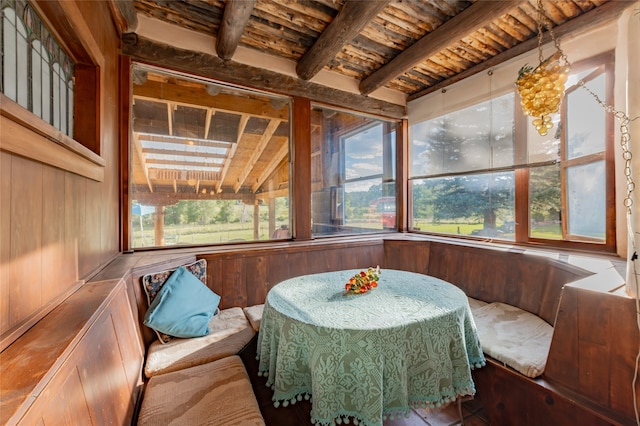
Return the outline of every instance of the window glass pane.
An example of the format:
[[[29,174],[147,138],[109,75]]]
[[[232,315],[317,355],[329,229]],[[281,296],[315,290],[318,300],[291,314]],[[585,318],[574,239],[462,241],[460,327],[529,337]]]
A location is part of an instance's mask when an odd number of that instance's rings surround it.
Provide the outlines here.
[[[561,207],[561,193],[560,170],[559,165],[543,166],[530,169],[529,188],[529,207],[530,229],[530,236],[534,238],[555,239],[562,239]]]
[[[191,245],[290,238],[289,169],[289,100],[214,84],[203,80],[136,65],[134,69],[131,160],[132,242],[134,248],[171,245]]]
[[[565,100],[568,108],[567,125],[567,157],[570,159],[604,151],[605,147],[605,111],[593,98],[586,90],[576,90],[567,94]],[[601,99],[606,99],[605,88],[605,75],[602,74],[587,83],[588,87]]]
[[[410,150],[411,167],[410,176],[416,177],[487,169],[512,165],[514,161],[513,153],[514,129],[513,123],[514,105],[514,93],[509,94],[430,120],[412,126]]]
[[[568,216],[568,232],[572,235],[598,239],[604,241],[606,229],[606,212],[605,165],[604,160],[583,165],[567,168]]]
[[[413,211],[413,228],[417,230],[447,234],[468,235],[513,240],[515,235],[514,222],[514,172],[504,172],[412,180]]]
[[[31,76],[32,112],[36,115],[42,118],[42,63],[41,50],[43,50],[41,43],[36,39],[32,44],[32,71]]]
[[[48,123],[51,123],[52,98],[51,93],[51,70],[47,62],[46,67],[47,68],[43,67],[42,72],[42,103],[43,107],[42,112],[42,119]]]
[[[560,159],[560,114],[551,115],[553,126],[551,130],[546,136],[541,136],[537,131],[532,123],[535,117],[527,117],[526,129],[527,133],[527,146],[528,162],[533,163],[549,161],[556,161]]]
[[[16,101],[25,108],[29,108],[28,95],[28,85],[29,83],[27,69],[28,71],[28,51],[27,34],[25,28],[20,20],[16,20],[17,29],[16,48],[17,61],[16,65],[17,77],[16,85],[17,93],[17,97]]]
[[[362,129],[344,138],[345,164],[346,180],[351,180],[374,175],[381,175],[383,171],[383,159],[382,144],[377,142],[382,141],[382,124],[378,123],[368,129]]]
[[[58,63],[54,63],[52,68],[53,70],[53,86],[52,109],[53,111],[52,122],[51,124],[55,127],[59,129],[61,125],[61,99],[60,95],[61,91],[61,75],[60,77],[61,68]]]
[[[17,20],[17,24],[18,34],[16,42],[17,64],[16,63],[17,79],[17,102],[25,108],[29,108],[29,91],[28,87],[29,83],[28,72],[28,44],[26,31],[20,20]]]
[[[490,164],[490,168],[509,166],[514,164],[514,94],[510,93],[490,101],[489,106],[489,115],[491,122],[490,128],[488,130],[490,156],[491,160]]]
[[[74,128],[74,96],[73,98],[74,89],[73,80],[69,80],[68,85],[67,93],[68,103],[68,123],[67,134],[72,138],[74,134],[73,130]]]
[[[10,0],[4,0],[2,12],[2,65],[1,69],[2,89],[5,95],[66,134],[72,137],[73,133],[72,127],[73,85],[74,65],[49,32],[32,8],[29,2]]]
[[[60,97],[60,124],[59,128],[62,132],[66,134],[67,130],[67,121],[68,123],[67,115],[68,111],[67,110],[67,88],[65,76],[61,74]]]
[[[382,186],[379,179],[370,179],[372,180],[361,181],[345,184],[344,223],[343,231],[355,233],[362,232],[367,232],[364,230],[380,230],[384,229],[391,230],[395,229],[396,221],[396,213],[395,196],[382,196]]]
[[[17,100],[17,89],[16,85],[17,77],[17,44],[16,15],[14,10],[8,7],[2,8],[3,16],[3,36],[2,55],[3,91],[6,96],[15,101]]]
[[[356,115],[323,107],[312,107],[312,126],[312,232],[314,236],[382,231],[396,229],[395,182],[395,151],[396,123]]]

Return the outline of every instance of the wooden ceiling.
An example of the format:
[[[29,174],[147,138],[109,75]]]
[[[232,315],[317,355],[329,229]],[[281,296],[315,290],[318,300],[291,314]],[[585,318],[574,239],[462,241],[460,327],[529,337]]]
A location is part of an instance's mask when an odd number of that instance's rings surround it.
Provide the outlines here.
[[[169,205],[183,199],[234,199],[252,203],[257,192],[263,193],[262,199],[287,195],[288,179],[289,127],[289,103],[287,99],[246,92],[136,65],[133,72],[132,144],[132,187],[134,199],[146,205]]]
[[[381,87],[402,94],[407,101],[417,98],[536,48],[538,43],[537,0],[210,0],[111,0],[112,10],[123,36],[123,52],[148,63],[186,70],[185,61],[194,61],[193,69],[202,71],[203,76],[224,72],[228,83],[242,84],[242,79],[250,79],[251,86],[270,90],[273,83],[282,83],[275,89],[285,95],[299,95],[345,107],[356,106],[385,116],[385,103],[369,104],[371,94]],[[205,83],[179,78],[169,78],[150,72],[144,81],[134,85],[135,114],[139,115],[134,126],[133,181],[142,201],[146,193],[148,204],[170,204],[178,198],[242,198],[249,203],[258,191],[275,196],[288,188],[288,108],[274,109],[271,97],[237,99],[226,93],[211,95]],[[595,26],[614,18],[633,2],[601,0],[543,0],[544,14],[558,37]],[[135,34],[140,14],[214,37],[216,57],[176,49],[158,50],[158,44],[147,44]],[[271,71],[234,63],[234,54],[239,46],[259,51],[294,63],[297,79],[287,76],[280,79]],[[358,95],[314,85],[313,79],[322,69],[355,79],[360,91]],[[179,123],[186,111],[197,117],[190,130]],[[396,118],[406,113],[405,104],[399,107],[387,116]],[[195,142],[203,146],[197,150],[190,146]],[[187,98],[176,92],[186,90]]]
[[[119,6],[126,30],[135,30],[135,14],[141,14],[215,37],[217,57],[230,62],[238,45],[296,62],[297,77],[304,81],[311,79],[323,68],[358,80],[361,94],[367,95],[379,88],[384,87],[404,93],[410,100],[490,66],[534,48],[537,43],[537,0],[364,0],[113,0]],[[589,27],[611,14],[618,13],[633,2],[600,0],[543,0],[544,13],[559,35],[581,28]]]

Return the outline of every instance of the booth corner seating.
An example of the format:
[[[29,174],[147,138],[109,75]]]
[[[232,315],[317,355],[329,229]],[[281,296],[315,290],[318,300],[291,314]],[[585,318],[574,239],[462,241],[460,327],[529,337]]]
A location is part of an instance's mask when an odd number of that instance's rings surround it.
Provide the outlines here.
[[[217,309],[220,297],[206,286],[206,259],[201,259],[188,265],[142,276],[142,286],[147,296],[148,308],[143,323],[154,330],[158,337],[148,348],[143,374],[149,379],[145,388],[138,418],[138,425],[165,424],[169,421],[187,425],[207,424],[226,425],[265,425],[247,372],[238,354],[256,334],[261,316],[261,305],[244,308]]]

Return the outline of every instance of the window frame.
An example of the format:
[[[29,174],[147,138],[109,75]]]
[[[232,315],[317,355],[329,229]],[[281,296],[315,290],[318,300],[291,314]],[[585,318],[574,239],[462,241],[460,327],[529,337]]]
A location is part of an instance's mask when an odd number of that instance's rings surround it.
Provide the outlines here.
[[[29,1],[30,7],[38,16],[51,35],[74,64],[73,132],[72,138],[0,92],[1,107],[2,113],[0,119],[3,130],[3,150],[29,158],[82,176],[100,182],[104,181],[106,162],[101,156],[101,69],[104,65],[105,59],[79,9],[77,3],[59,0],[39,1]]]
[[[363,125],[359,125],[357,121],[332,135],[331,144],[336,144],[339,155],[337,169],[339,176],[338,185],[324,188],[330,190],[330,205],[329,212],[330,220],[346,220],[346,210],[337,207],[338,201],[346,204],[347,196],[345,189],[346,184],[375,179],[379,179],[382,185],[392,183],[395,189],[394,196],[396,209],[393,228],[385,225],[381,216],[382,229],[368,228],[357,228],[364,230],[360,232],[348,232],[349,227],[345,222],[338,226],[344,226],[341,231],[330,233],[316,232],[311,226],[311,239],[320,239],[371,234],[395,232],[399,230],[400,222],[398,197],[400,189],[398,167],[398,160],[401,147],[402,121],[394,118],[365,113],[360,111],[332,106],[319,102],[311,101],[311,110],[330,111],[353,116],[365,120],[374,120]],[[371,129],[379,125],[381,126],[382,164],[382,172],[350,179],[346,179],[346,139]],[[390,177],[385,177],[385,168],[390,168]],[[385,156],[386,148],[390,151],[389,156]],[[318,153],[325,152],[321,147]],[[312,175],[310,181],[317,177]],[[314,214],[312,209],[310,216]]]
[[[568,168],[577,165],[604,160],[605,164],[605,197],[606,203],[605,238],[604,242],[592,240],[586,237],[570,236],[567,231],[568,220],[562,220],[563,240],[553,240],[531,237],[529,233],[529,227],[523,232],[524,242],[531,244],[552,246],[563,248],[579,249],[612,252],[616,252],[616,217],[615,194],[614,125],[614,115],[605,112],[605,135],[604,152],[584,156],[574,159],[567,159],[567,125],[566,127],[567,103],[563,100],[560,113],[562,128],[560,146],[561,198],[562,215],[566,217],[567,205],[567,197],[566,172]],[[573,63],[571,69],[571,74],[592,68],[595,68],[594,72],[587,75],[592,79],[604,73],[606,98],[601,100],[608,105],[613,105],[614,99],[614,52],[610,51]],[[565,89],[565,96],[577,90],[585,90],[577,84]],[[521,184],[523,188],[529,188],[529,173],[523,174]],[[527,214],[527,222],[517,221],[521,223],[529,223],[528,208],[528,190],[527,192],[526,204],[522,206]],[[564,239],[568,237],[574,238],[571,241]],[[522,122],[527,125],[521,113]],[[583,79],[584,83],[588,86],[588,81]],[[516,210],[520,207],[516,204]]]
[[[294,216],[293,190],[289,185],[287,193],[289,208],[286,228],[279,227],[265,239],[257,238],[239,241],[234,239],[217,242],[212,241],[199,243],[195,242],[176,245],[164,244],[164,237],[161,244],[143,245],[133,245],[134,237],[132,215],[132,200],[139,200],[140,193],[136,194],[133,188],[132,150],[134,150],[134,127],[132,123],[135,119],[134,106],[134,100],[137,96],[133,87],[135,79],[134,75],[137,71],[151,72],[169,77],[186,80],[201,84],[208,84],[218,89],[225,89],[235,93],[230,95],[243,95],[259,96],[285,102],[287,107],[287,120],[289,124],[287,161],[289,177],[287,181],[292,182],[293,142],[293,131],[292,126],[295,102],[294,98],[273,92],[225,82],[205,76],[193,71],[185,72],[166,67],[151,64],[128,57],[121,56],[121,79],[129,84],[121,84],[121,97],[123,104],[123,109],[127,111],[123,116],[121,122],[122,140],[128,141],[122,152],[121,161],[125,168],[126,174],[123,183],[124,193],[122,207],[123,228],[122,241],[123,247],[129,251],[164,250],[168,249],[235,244],[246,244],[267,243],[279,240],[292,239],[295,225]],[[177,201],[206,200],[196,193],[183,198]],[[179,101],[170,101],[158,97],[158,102],[179,104]],[[264,206],[269,208],[270,202],[253,204],[256,206]],[[275,217],[269,217],[269,226],[275,223]],[[237,111],[238,115],[252,115],[246,112]],[[185,92],[189,92],[189,87],[185,86]],[[217,198],[218,202],[228,198]],[[255,193],[256,201],[261,198]],[[276,199],[281,197],[272,198],[274,205]],[[185,101],[184,106],[188,106],[189,102]]]
[[[558,160],[528,163],[527,154],[527,128],[530,124],[519,106],[519,102],[514,102],[514,161],[512,166],[495,168],[487,171],[496,172],[507,170],[514,170],[514,188],[515,200],[514,204],[515,226],[514,240],[491,240],[511,244],[522,244],[555,248],[615,253],[616,249],[615,169],[614,152],[614,115],[605,112],[605,146],[603,152],[573,159],[566,159],[566,101],[561,104],[560,122],[563,123],[560,144],[560,155]],[[604,240],[594,240],[584,237],[568,236],[565,228],[561,239],[557,240],[530,236],[529,188],[531,167],[555,164],[560,164],[562,182],[561,199],[563,218],[566,211],[567,189],[564,181],[567,168],[580,163],[586,163],[603,160],[605,164],[606,235]],[[597,69],[587,77],[605,74],[606,99],[601,100],[608,105],[614,105],[614,51],[608,51],[573,63],[571,74],[592,68]],[[431,176],[408,176],[409,199],[408,230],[414,233],[446,237],[479,240],[486,239],[467,235],[445,234],[413,229],[413,180],[433,177],[454,176],[461,173],[448,173]],[[565,90],[565,96],[573,90],[585,90],[577,84]],[[480,104],[491,98],[490,92],[486,98],[476,100],[472,105]],[[466,104],[451,112],[466,108],[470,104]],[[567,221],[562,219],[562,227],[566,228]],[[519,95],[514,87],[515,96],[517,101]],[[436,119],[439,115],[424,120]],[[493,93],[495,97],[503,95]],[[408,165],[413,160],[408,158]],[[477,174],[482,171],[472,171]]]

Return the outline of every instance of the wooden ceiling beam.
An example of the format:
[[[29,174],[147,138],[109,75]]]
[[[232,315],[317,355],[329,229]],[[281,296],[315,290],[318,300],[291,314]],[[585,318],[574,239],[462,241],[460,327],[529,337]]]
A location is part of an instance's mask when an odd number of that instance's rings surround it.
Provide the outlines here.
[[[134,148],[136,151],[140,160],[145,178],[147,184],[151,193],[155,192],[149,176],[149,171],[146,162],[142,147],[137,134],[134,133],[132,140]]]
[[[189,192],[181,192],[177,193],[171,192],[155,193],[135,192],[135,199],[140,203],[146,205],[173,205],[183,200],[241,200],[251,205],[257,197],[253,194],[249,193],[241,193],[237,194],[230,191],[225,191],[221,193],[196,193],[191,191]]]
[[[269,124],[268,124],[257,145],[254,149],[250,160],[245,165],[240,177],[234,186],[233,191],[237,193],[254,167],[280,124],[280,120],[271,120]]]
[[[225,62],[215,55],[179,48],[162,43],[134,34],[130,34],[122,36],[122,53],[131,56],[133,61],[139,61],[160,67],[167,68],[212,79],[222,80],[232,84],[236,84],[271,91],[277,88],[280,94],[307,98],[315,102],[323,102],[333,105],[338,104],[344,108],[395,118],[405,118],[407,113],[406,106],[394,104],[389,102],[305,81],[293,76],[284,75],[276,72],[230,61]],[[134,93],[138,92],[138,87],[134,87]],[[288,109],[283,109],[287,114],[288,120]]]
[[[113,17],[121,34],[126,33],[135,32],[138,26],[137,14],[132,0],[111,0],[109,4]]]
[[[366,26],[373,19],[389,4],[390,0],[371,0],[367,1],[357,0],[347,0],[338,14],[322,33],[316,41],[297,64],[296,69],[297,75],[304,80],[309,80],[314,76],[341,51],[343,47],[357,36]]]
[[[190,180],[197,181],[195,180],[208,181],[217,181],[219,178],[219,172],[212,171],[192,170],[184,170],[166,169],[150,168],[149,174],[151,179],[155,181],[157,186],[161,186],[156,181],[176,181],[185,182]]]
[[[619,17],[622,12],[630,5],[630,1],[610,1],[606,3],[556,27],[553,28],[554,33],[557,38],[570,34],[574,38],[583,33]],[[448,86],[471,76],[489,69],[515,57],[532,50],[536,48],[538,44],[538,38],[536,37],[525,41],[488,59],[449,78],[441,81],[426,88],[410,95],[407,100],[411,101],[444,88]],[[543,44],[551,41],[550,33],[547,31],[543,33]]]
[[[271,174],[278,166],[283,159],[286,158],[289,152],[289,144],[287,139],[282,144],[278,151],[272,158],[268,165],[266,166],[258,179],[258,181],[252,185],[252,192],[256,192],[268,178]]]
[[[233,144],[228,153],[227,159],[225,160],[224,164],[220,173],[220,178],[218,183],[216,186],[216,192],[220,192],[222,184],[225,178],[231,163],[235,155],[240,139],[243,134],[249,119],[251,117],[247,115],[242,115],[238,126],[236,143]]]
[[[419,40],[399,54],[394,58],[362,81],[359,86],[360,91],[363,95],[367,95],[386,84],[410,69],[446,48],[455,40],[459,40],[471,34],[512,10],[525,0],[504,0],[502,1],[478,1],[465,9]]]
[[[168,136],[158,135],[140,132],[135,132],[138,136],[140,140],[146,141],[164,143],[181,144],[192,145],[186,142],[189,141],[194,141],[193,146],[211,147],[218,148],[229,149],[233,143],[229,142],[209,141],[205,141],[200,139],[194,138],[189,138],[172,136]]]
[[[284,197],[288,197],[291,195],[290,194],[288,186],[287,188],[283,188],[275,190],[268,190],[255,195],[256,199],[267,201],[268,199],[275,198]]]
[[[169,135],[173,137],[173,106],[171,103],[167,103],[167,111],[168,123],[168,127]]]
[[[186,157],[207,158],[211,158],[226,159],[228,155],[224,154],[207,153],[190,151],[172,150],[153,148],[143,148],[142,151],[145,154],[152,154],[169,155]]]
[[[224,10],[216,43],[216,50],[218,57],[224,60],[230,60],[233,56],[239,44],[243,32],[249,20],[255,4],[255,0],[227,0]]]
[[[183,166],[202,167],[221,169],[222,163],[214,163],[203,161],[198,162],[186,161],[175,160],[159,159],[148,159],[144,162],[150,167],[153,167],[153,165],[162,165],[175,166],[178,168]]]
[[[147,80],[143,85],[134,85],[133,98],[153,102],[165,102],[177,105],[203,109],[210,108],[214,109],[218,112],[237,114],[242,113],[261,118],[268,117],[288,121],[288,107],[277,110],[270,105],[270,99],[260,100],[240,97],[225,93],[221,93],[215,96],[209,95],[204,87],[198,88],[180,86],[168,83]]]
[[[204,139],[207,139],[208,137],[209,132],[211,123],[212,116],[215,114],[215,110],[211,108],[208,108],[206,112],[205,124],[204,133]]]

